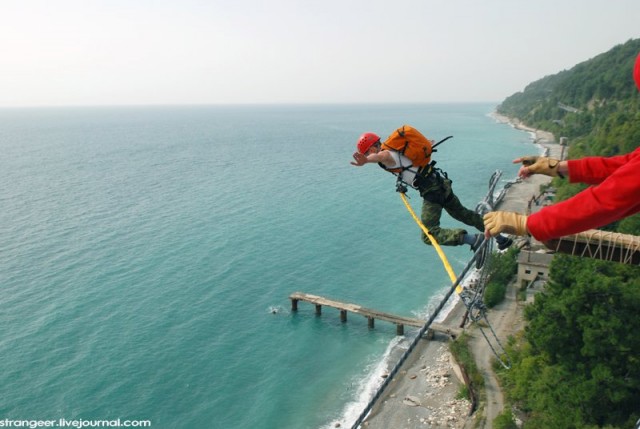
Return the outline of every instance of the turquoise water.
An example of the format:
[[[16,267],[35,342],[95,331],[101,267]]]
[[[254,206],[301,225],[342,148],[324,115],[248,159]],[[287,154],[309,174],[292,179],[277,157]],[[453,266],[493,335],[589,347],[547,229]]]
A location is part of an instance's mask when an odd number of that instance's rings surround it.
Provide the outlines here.
[[[15,109],[0,110],[0,281],[2,288],[0,307],[0,419],[150,420],[153,428],[316,428],[350,424],[366,403],[391,344],[401,348],[394,326],[380,322],[370,331],[365,319],[352,315],[345,325],[331,308],[316,318],[312,305],[301,303],[297,314],[290,313],[289,293],[303,291],[403,315],[425,317],[431,304],[446,290],[449,281],[433,249],[421,243],[418,230],[395,191],[394,178],[375,166],[356,168],[349,165],[356,140],[364,130],[386,135],[405,122],[415,126],[432,139],[455,136],[440,147],[435,158],[454,180],[454,189],[464,204],[472,208],[484,196],[490,175],[496,168],[504,171],[504,181],[516,176],[512,158],[531,152],[530,136],[489,118],[493,104],[397,105],[257,106]],[[471,254],[467,247],[445,249],[456,271],[461,269]],[[420,197],[412,193],[413,208],[420,209]],[[445,215],[443,225],[459,225]]]

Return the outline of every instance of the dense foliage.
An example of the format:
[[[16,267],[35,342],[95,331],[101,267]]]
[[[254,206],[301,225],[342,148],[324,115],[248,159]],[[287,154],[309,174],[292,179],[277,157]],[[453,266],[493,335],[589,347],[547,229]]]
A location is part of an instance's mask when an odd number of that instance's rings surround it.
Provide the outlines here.
[[[567,256],[557,254],[551,266],[551,280],[545,289],[525,311],[529,327],[509,346],[514,368],[502,373],[508,399],[525,415],[525,428],[630,428],[640,416],[640,320],[637,313],[640,306],[640,267]],[[577,158],[589,155],[608,156],[630,152],[640,145],[640,96],[631,76],[634,61],[640,50],[640,40],[632,40],[573,68],[530,84],[525,90],[506,99],[499,108],[499,113],[518,118],[528,125],[552,131],[557,136],[570,137],[569,158]],[[640,216],[635,215],[605,228],[640,236]],[[569,185],[564,180],[554,179],[559,199],[569,198],[585,186]]]
[[[514,366],[503,374],[508,398],[528,415],[526,428],[543,428],[632,427],[631,423],[639,417],[638,400],[640,396],[640,326],[637,315],[640,304],[640,280],[636,267],[559,255],[555,258],[551,272],[552,280],[525,313],[529,323],[523,337],[509,350]]]
[[[500,303],[504,299],[506,291],[506,286],[512,279],[517,272],[517,256],[518,252],[514,246],[503,253],[494,253],[491,258],[488,275],[489,280],[484,293],[483,301],[489,309]]]
[[[497,109],[499,113],[519,119],[531,126],[551,131],[558,136],[565,136],[571,139],[589,136],[593,138],[591,143],[598,142],[597,147],[590,147],[590,152],[608,155],[628,152],[634,147],[632,143],[618,139],[623,136],[631,136],[640,137],[640,125],[636,121],[640,106],[640,98],[632,77],[633,64],[640,49],[640,38],[615,47],[610,51],[578,65],[569,70],[545,77],[528,85],[523,92],[519,92],[505,99]]]

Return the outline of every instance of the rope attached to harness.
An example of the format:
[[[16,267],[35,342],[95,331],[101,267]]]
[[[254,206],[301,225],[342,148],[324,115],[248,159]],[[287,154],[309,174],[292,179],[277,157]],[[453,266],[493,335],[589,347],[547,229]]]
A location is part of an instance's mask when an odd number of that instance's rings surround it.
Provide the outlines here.
[[[468,311],[472,322],[476,323],[483,318],[492,335],[497,347],[493,347],[495,346],[479,324],[478,326],[480,330],[496,358],[505,369],[510,369],[511,365],[511,361],[496,333],[489,321],[487,315],[487,309],[482,300],[482,288],[478,289],[474,294],[470,294],[460,284],[461,277],[457,278],[449,262],[437,241],[430,233],[428,229],[417,216],[408,201],[404,192],[399,193],[407,209],[415,221],[429,239],[439,256],[452,282],[455,286],[455,290]],[[473,259],[478,258],[485,250],[490,252],[489,244],[490,240],[485,239]],[[506,359],[500,355],[505,354]],[[492,177],[492,185],[494,181]]]
[[[452,283],[456,282],[457,278],[448,260],[441,247],[425,225],[419,219],[409,203],[405,194],[406,193],[399,193],[407,209],[415,221],[420,227],[424,233],[428,238],[435,249],[443,264],[446,271]],[[459,295],[462,291],[462,288],[459,284],[456,289],[456,291]]]

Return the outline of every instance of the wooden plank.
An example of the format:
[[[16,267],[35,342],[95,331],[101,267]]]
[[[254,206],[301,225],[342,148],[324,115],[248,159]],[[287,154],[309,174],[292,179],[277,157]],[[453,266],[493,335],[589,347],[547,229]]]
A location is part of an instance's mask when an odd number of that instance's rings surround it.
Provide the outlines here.
[[[589,230],[576,234],[562,237],[544,242],[547,247],[558,252],[578,256],[591,258],[634,265],[640,265],[640,237],[631,235],[598,230]]]
[[[426,322],[425,320],[400,316],[368,308],[355,304],[338,301],[315,295],[299,292],[293,292],[290,296],[292,303],[292,310],[296,312],[297,306],[297,301],[304,301],[315,305],[317,310],[319,306],[328,306],[343,311],[347,311],[364,316],[369,319],[369,327],[373,326],[372,320],[376,319],[385,321],[399,325],[405,325],[419,328],[423,327]],[[432,330],[454,336],[461,335],[462,329],[449,327],[436,323],[432,323],[430,327]],[[344,320],[347,319],[345,314]]]

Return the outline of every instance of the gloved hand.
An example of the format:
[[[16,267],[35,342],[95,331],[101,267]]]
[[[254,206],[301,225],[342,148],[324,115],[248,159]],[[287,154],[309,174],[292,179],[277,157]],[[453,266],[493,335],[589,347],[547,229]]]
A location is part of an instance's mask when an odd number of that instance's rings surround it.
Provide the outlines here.
[[[528,216],[512,212],[497,211],[495,212],[490,212],[484,215],[485,236],[495,236],[502,232],[509,234],[520,236],[524,236],[528,234],[528,231],[526,225]]]
[[[553,177],[564,177],[559,171],[558,169],[560,161],[554,158],[551,158],[539,156],[525,156],[520,158],[515,159],[512,163],[522,163],[523,165],[520,169],[518,175],[522,177],[527,177],[533,174],[541,174]]]

